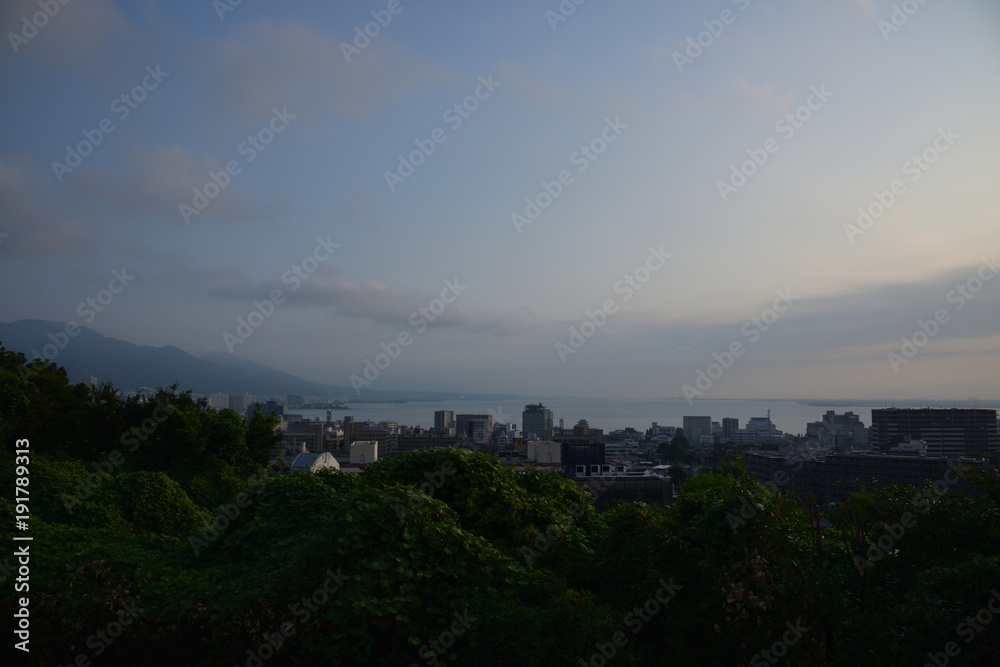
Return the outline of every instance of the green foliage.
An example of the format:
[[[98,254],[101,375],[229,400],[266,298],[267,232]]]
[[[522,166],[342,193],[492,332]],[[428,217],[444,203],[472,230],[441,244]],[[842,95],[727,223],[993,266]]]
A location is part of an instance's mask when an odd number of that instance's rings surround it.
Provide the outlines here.
[[[216,411],[176,387],[125,399],[111,387],[72,386],[55,365],[36,365],[25,375],[24,357],[0,351],[0,433],[31,439],[31,601],[34,656],[40,664],[69,664],[80,651],[92,655],[94,634],[132,607],[138,615],[99,658],[101,665],[243,664],[284,626],[289,635],[266,665],[404,665],[437,663],[479,665],[580,665],[623,632],[613,664],[765,664],[762,656],[794,624],[808,629],[781,660],[784,665],[922,664],[951,640],[960,643],[962,664],[991,665],[1000,651],[1000,622],[987,623],[966,642],[960,633],[1000,587],[1000,487],[995,474],[966,473],[980,495],[968,497],[926,489],[891,487],[857,494],[823,513],[774,486],[760,486],[741,463],[687,480],[674,506],[621,503],[598,514],[580,486],[545,469],[516,472],[489,457],[454,448],[387,457],[358,475],[334,471],[293,475],[261,468],[276,440],[274,417],[256,412],[245,421],[233,411]],[[0,485],[13,489],[14,461],[8,440],[0,457]],[[16,506],[0,497],[0,538],[11,538]],[[16,605],[12,586],[0,592],[0,613],[12,614]],[[677,584],[676,597],[657,601],[666,581]],[[454,631],[439,653],[428,648]]]
[[[125,533],[147,533],[181,538],[196,532],[200,532],[209,518],[208,513],[194,504],[179,485],[164,473],[143,471],[122,473],[109,478],[74,511],[73,524],[85,527],[108,528]]]

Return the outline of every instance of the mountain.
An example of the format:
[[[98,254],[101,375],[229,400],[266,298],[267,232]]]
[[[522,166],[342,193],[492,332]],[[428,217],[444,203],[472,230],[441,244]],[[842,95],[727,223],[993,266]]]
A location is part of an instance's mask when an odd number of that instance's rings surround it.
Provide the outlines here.
[[[110,380],[116,388],[125,390],[166,387],[178,382],[180,391],[189,389],[199,394],[225,393],[230,394],[248,393],[259,396],[298,394],[359,402],[359,398],[353,388],[307,381],[288,373],[221,352],[195,357],[175,346],[152,347],[138,345],[103,335],[82,326],[72,338],[66,334],[66,324],[41,320],[21,320],[11,323],[0,323],[0,344],[9,350],[24,353],[29,360],[41,355],[65,368],[72,382],[88,382],[91,374],[101,382]],[[470,400],[499,400],[522,397],[506,394],[462,394],[447,392],[364,390],[362,397],[365,402],[384,402]]]
[[[199,394],[224,393],[248,393],[256,395],[285,395],[290,393],[342,398],[352,397],[355,393],[351,388],[311,382],[282,371],[223,354],[216,354],[201,358],[195,357],[174,346],[155,347],[138,345],[102,335],[90,329],[81,327],[77,336],[66,336],[66,324],[40,320],[21,320],[13,323],[0,323],[0,343],[9,350],[24,353],[30,360],[36,356],[35,351],[66,369],[72,382],[86,382],[92,374],[100,381],[110,380],[118,389],[130,390],[145,387],[166,387],[178,382],[181,390],[190,389]],[[376,392],[365,392],[373,396]]]

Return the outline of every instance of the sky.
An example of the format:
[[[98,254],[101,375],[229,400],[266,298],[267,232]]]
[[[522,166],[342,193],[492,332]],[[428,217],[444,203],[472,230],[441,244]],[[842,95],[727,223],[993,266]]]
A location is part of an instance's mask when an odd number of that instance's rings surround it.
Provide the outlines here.
[[[646,1],[360,2],[221,0],[194,3],[8,0],[0,8],[0,317],[70,322],[140,345],[175,345],[197,356],[219,351],[329,384],[371,389],[609,397],[776,398],[871,398],[919,396],[1000,398],[1000,195],[1000,6],[993,0],[723,0],[676,3]]]

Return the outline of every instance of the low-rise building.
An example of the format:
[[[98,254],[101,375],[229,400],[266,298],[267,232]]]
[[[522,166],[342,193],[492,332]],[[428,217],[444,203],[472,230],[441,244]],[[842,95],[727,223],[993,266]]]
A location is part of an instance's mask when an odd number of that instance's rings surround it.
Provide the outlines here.
[[[327,452],[314,453],[312,452],[303,452],[298,454],[292,462],[290,468],[291,472],[305,472],[310,473],[329,468],[340,470],[340,466],[337,460],[331,453]]]

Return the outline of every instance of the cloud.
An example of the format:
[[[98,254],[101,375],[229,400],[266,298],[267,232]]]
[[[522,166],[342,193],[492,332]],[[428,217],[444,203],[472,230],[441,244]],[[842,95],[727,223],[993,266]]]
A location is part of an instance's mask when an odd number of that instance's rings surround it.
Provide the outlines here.
[[[146,62],[165,42],[161,35],[152,35],[148,29],[152,25],[159,31],[162,25],[152,10],[144,11],[147,25],[144,29],[123,17],[112,0],[94,0],[54,3],[59,11],[45,21],[34,20],[42,11],[37,0],[7,0],[0,4],[0,23],[4,28],[6,54],[2,61],[8,66],[6,74],[34,66],[82,75],[88,81],[101,87],[105,93],[121,84],[121,76],[126,72],[134,72],[136,60]],[[33,35],[24,43],[18,40],[15,54],[9,33]],[[32,28],[38,29],[34,32],[24,24],[26,16]]]
[[[418,292],[371,281],[356,283],[338,277],[339,271],[327,265],[322,266],[294,293],[289,287],[290,283],[278,279],[255,285],[241,285],[218,288],[209,292],[211,297],[243,301],[259,298],[275,289],[282,289],[288,297],[288,305],[323,309],[329,317],[367,320],[380,327],[412,329],[411,316],[430,318],[419,310],[429,308],[431,302],[440,297],[440,292]],[[436,329],[460,329],[475,335],[507,335],[525,331],[525,318],[483,315],[463,305],[461,294],[455,303],[448,304],[442,314],[434,318],[432,326]]]
[[[277,106],[288,105],[293,112],[311,116],[333,113],[355,120],[368,120],[377,115],[380,104],[421,86],[454,80],[450,69],[430,65],[426,60],[394,45],[385,37],[374,39],[366,49],[347,62],[336,37],[326,31],[298,22],[277,23],[268,19],[234,25],[224,37],[212,39],[203,46],[199,60],[208,82],[204,97],[207,114],[217,119],[228,119],[231,112],[258,114]]]
[[[850,3],[855,4],[863,8],[866,12],[871,14],[875,12],[874,0],[848,0]]]
[[[581,104],[573,99],[572,94],[568,88],[557,86],[537,77],[530,75],[519,66],[501,62],[498,66],[496,72],[496,80],[509,88],[510,94],[521,102],[537,108],[575,113],[580,111]]]
[[[780,96],[776,94],[772,85],[768,83],[763,83],[757,86],[752,86],[745,79],[740,78],[738,84],[738,94],[741,99],[752,104],[773,108],[780,112],[786,112],[794,102],[794,94],[790,91]]]
[[[65,211],[42,196],[43,185],[46,181],[40,167],[30,159],[22,156],[0,156],[0,223],[3,227],[0,231],[9,235],[4,241],[5,250],[26,254],[35,254],[69,250],[78,250],[93,247],[99,236],[98,231],[82,222],[78,216]]]
[[[727,106],[736,101],[775,110],[782,113],[786,112],[794,103],[795,95],[790,91],[778,96],[771,84],[763,83],[755,86],[750,84],[746,79],[740,78],[727,90],[705,97],[699,97],[686,91],[680,91],[679,98],[681,104],[690,108],[704,108],[718,106]]]
[[[196,159],[184,146],[172,145],[147,147],[131,146],[114,153],[114,165],[111,171],[104,172],[83,168],[69,177],[79,200],[92,206],[111,206],[116,212],[131,218],[165,218],[181,224],[185,222],[179,208],[182,202],[192,207],[195,188],[202,192],[210,181],[210,174],[226,172],[223,161],[207,152]],[[240,187],[238,173],[199,214],[190,216],[191,224],[213,221],[240,222],[261,220],[272,221],[288,216],[294,210],[290,198],[279,196],[269,202]]]

